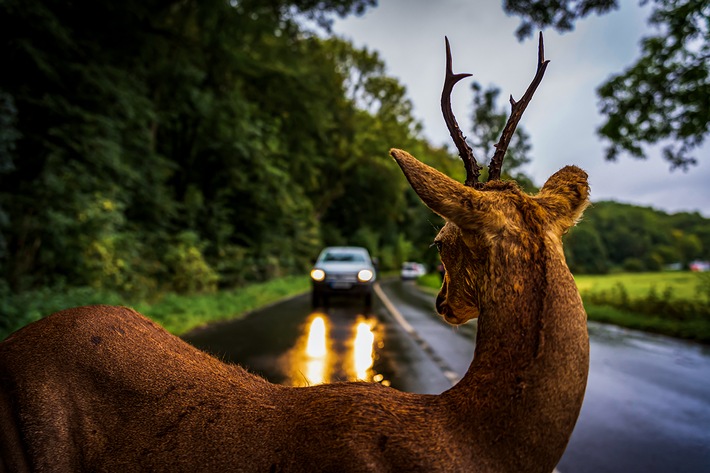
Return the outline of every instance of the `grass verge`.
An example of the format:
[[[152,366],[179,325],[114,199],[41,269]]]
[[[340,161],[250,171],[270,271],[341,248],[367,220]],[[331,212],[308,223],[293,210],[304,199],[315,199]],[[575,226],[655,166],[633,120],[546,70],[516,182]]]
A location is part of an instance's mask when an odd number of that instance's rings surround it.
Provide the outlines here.
[[[155,304],[136,304],[134,308],[158,323],[173,334],[180,335],[200,326],[213,322],[239,318],[247,313],[283,299],[306,291],[310,286],[310,279],[306,276],[292,276],[252,285],[229,291],[221,291],[215,294],[184,296],[168,294]]]
[[[647,296],[649,291],[653,290],[660,294],[670,292],[671,298],[689,300],[697,299],[698,295],[697,290],[701,274],[691,272],[678,272],[630,273],[623,273],[603,275],[576,275],[575,279],[580,293],[597,293],[612,290],[622,284],[630,298],[638,298]]]
[[[145,302],[131,303],[115,293],[98,292],[90,288],[76,288],[53,291],[46,289],[0,298],[0,340],[4,339],[10,334],[21,327],[50,314],[67,308],[95,304],[122,305],[130,306],[157,322],[173,334],[180,335],[199,326],[218,321],[237,318],[249,312],[280,300],[306,291],[310,284],[308,276],[290,276],[227,291],[221,291],[215,294],[191,295],[166,294],[153,302]]]

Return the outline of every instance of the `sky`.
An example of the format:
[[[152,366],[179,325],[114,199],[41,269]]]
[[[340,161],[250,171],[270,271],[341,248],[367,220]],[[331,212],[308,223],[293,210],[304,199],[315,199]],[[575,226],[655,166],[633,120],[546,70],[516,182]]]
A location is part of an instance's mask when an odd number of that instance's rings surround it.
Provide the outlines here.
[[[685,172],[678,170],[671,172],[669,164],[661,158],[660,147],[650,149],[648,160],[638,160],[624,154],[615,162],[605,161],[605,144],[595,132],[604,119],[598,111],[597,88],[611,76],[632,65],[639,56],[641,38],[653,33],[646,21],[651,10],[629,0],[621,2],[621,8],[601,16],[591,16],[578,22],[574,31],[560,34],[551,29],[544,32],[546,58],[551,60],[543,80],[519,124],[532,138],[531,162],[523,169],[539,187],[556,171],[568,164],[580,165],[589,175],[592,201],[610,200],[652,207],[669,212],[697,211],[710,218],[710,145],[706,144],[693,153],[700,163]],[[423,125],[425,138],[435,145],[445,145],[454,148],[442,117],[439,103],[445,68],[444,35],[451,41],[454,73],[473,73],[471,78],[459,82],[452,95],[452,106],[458,122],[465,135],[470,135],[472,92],[469,85],[475,80],[484,86],[495,85],[501,89],[499,107],[509,108],[506,97],[520,98],[535,74],[537,55],[537,38],[518,42],[514,33],[520,22],[519,18],[506,16],[499,0],[380,0],[379,5],[363,14],[335,21],[333,32],[358,46],[377,51],[387,66],[387,75],[397,78],[407,89],[409,99],[414,103],[414,115]]]

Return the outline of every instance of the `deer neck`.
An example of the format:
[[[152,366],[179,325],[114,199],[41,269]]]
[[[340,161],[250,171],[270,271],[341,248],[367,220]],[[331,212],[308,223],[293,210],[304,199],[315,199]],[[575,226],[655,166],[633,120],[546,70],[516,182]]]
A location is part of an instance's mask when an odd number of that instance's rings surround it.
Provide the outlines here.
[[[549,237],[541,247],[524,260],[518,260],[510,267],[491,268],[489,280],[481,302],[474,359],[465,377],[443,396],[466,418],[458,417],[485,451],[499,461],[503,458],[511,464],[502,466],[508,471],[528,471],[526,462],[554,467],[564,451],[580,410],[586,386],[589,350],[585,313],[573,278],[566,265],[559,238]],[[506,259],[501,255],[492,255],[491,266]]]

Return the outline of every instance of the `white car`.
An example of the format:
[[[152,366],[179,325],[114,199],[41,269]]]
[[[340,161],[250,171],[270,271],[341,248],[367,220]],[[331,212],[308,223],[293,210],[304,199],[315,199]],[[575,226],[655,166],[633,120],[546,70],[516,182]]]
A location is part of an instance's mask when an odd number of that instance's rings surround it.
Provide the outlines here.
[[[401,279],[404,280],[415,279],[426,274],[426,269],[424,265],[420,263],[414,262],[406,262],[402,264],[401,273]]]
[[[355,295],[363,298],[366,306],[371,308],[372,300],[372,286],[376,278],[376,271],[368,250],[362,247],[342,246],[344,247],[327,247],[320,253],[310,274],[312,283],[312,307],[319,307],[326,304],[329,296],[339,294]]]

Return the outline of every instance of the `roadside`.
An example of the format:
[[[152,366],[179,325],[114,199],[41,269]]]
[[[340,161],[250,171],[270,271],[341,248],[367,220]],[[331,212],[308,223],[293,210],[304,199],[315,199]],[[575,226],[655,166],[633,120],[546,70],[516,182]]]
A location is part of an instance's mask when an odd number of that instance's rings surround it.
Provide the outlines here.
[[[672,272],[670,273],[624,273],[575,277],[589,320],[616,325],[622,327],[665,335],[710,345],[710,278],[703,274],[687,272]],[[439,274],[429,274],[418,279],[417,284],[425,291],[437,292],[441,285]]]
[[[262,283],[257,283],[234,289],[205,294],[183,295],[172,293],[164,294],[152,301],[132,301],[115,293],[98,292],[89,288],[77,288],[69,290],[50,292],[24,293],[19,296],[5,298],[0,305],[0,340],[4,339],[13,332],[30,323],[54,313],[68,308],[89,305],[101,304],[130,306],[150,318],[175,335],[180,335],[202,326],[216,322],[241,318],[253,311],[306,292],[310,287],[310,281],[307,275],[283,277]]]

